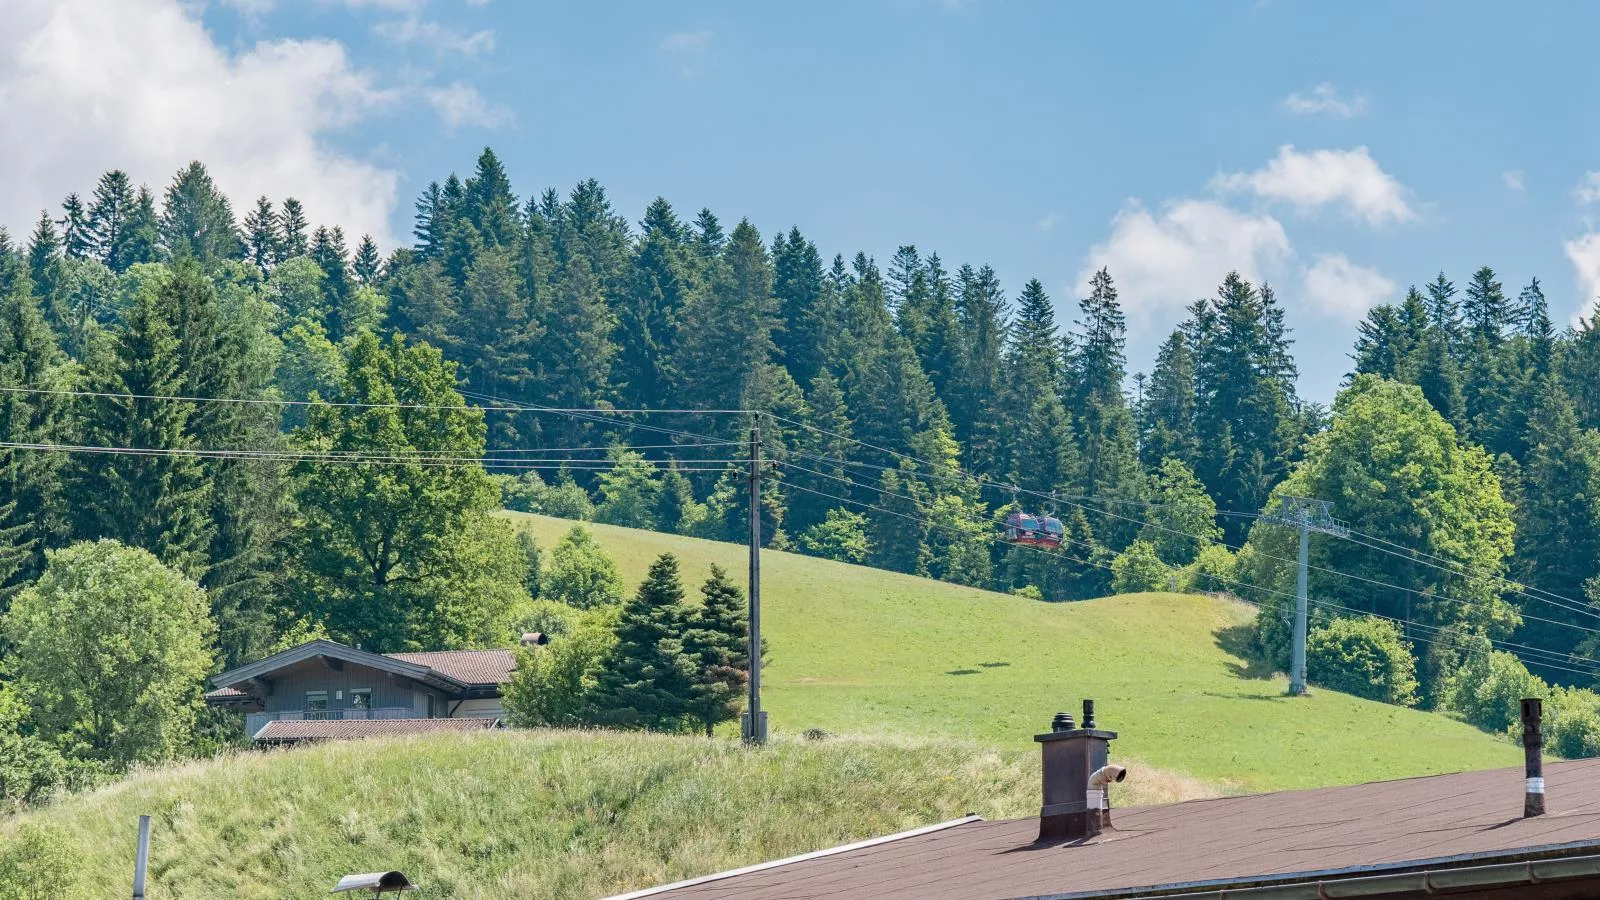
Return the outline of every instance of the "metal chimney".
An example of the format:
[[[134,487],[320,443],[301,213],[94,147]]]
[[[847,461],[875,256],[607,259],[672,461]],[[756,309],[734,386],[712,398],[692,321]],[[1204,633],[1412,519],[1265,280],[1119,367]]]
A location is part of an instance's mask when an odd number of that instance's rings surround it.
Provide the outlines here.
[[[1094,702],[1086,699],[1083,704],[1083,727],[1076,727],[1070,714],[1063,712],[1053,718],[1050,732],[1035,735],[1035,740],[1041,744],[1043,801],[1040,813],[1039,841],[1084,839],[1099,834],[1102,827],[1102,813],[1098,803],[1092,809],[1088,802],[1091,775],[1107,765],[1109,744],[1118,734],[1094,727]]]
[[[1545,812],[1545,786],[1542,771],[1542,700],[1535,698],[1521,699],[1521,719],[1523,727],[1522,741],[1525,753],[1525,798],[1524,817],[1542,816]]]

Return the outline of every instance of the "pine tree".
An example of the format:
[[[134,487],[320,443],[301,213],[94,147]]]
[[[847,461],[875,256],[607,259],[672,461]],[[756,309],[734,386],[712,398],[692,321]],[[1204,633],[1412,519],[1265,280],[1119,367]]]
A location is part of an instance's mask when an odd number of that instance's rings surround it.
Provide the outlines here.
[[[280,260],[281,252],[277,213],[270,199],[264,195],[257,199],[254,209],[244,218],[243,225],[245,236],[246,259],[257,267],[260,272],[266,273]]]
[[[176,258],[189,257],[208,265],[221,260],[240,258],[244,250],[229,201],[218,189],[204,165],[195,160],[178,173],[165,193],[163,208],[159,223],[161,241],[168,254]]]
[[[62,243],[64,254],[74,258],[86,258],[92,255],[93,249],[92,235],[90,231],[88,213],[78,193],[70,193],[63,202],[63,217],[58,221],[62,228]]]
[[[690,711],[704,726],[707,737],[711,737],[717,723],[735,718],[739,715],[741,694],[748,679],[749,661],[744,594],[721,567],[712,564],[709,579],[701,586],[702,604],[695,612],[684,635],[684,649],[695,667],[690,693]]]
[[[309,250],[307,231],[309,226],[301,203],[293,197],[289,197],[284,200],[277,219],[277,234],[278,262],[308,254]]]
[[[352,272],[358,282],[363,286],[373,286],[377,280],[382,267],[382,260],[375,242],[370,234],[363,234],[352,262]]]
[[[92,256],[116,272],[124,271],[132,262],[127,259],[127,249],[131,239],[138,201],[130,179],[125,171],[113,170],[103,174],[97,183],[88,211],[87,229]]]
[[[695,711],[692,706],[696,661],[684,650],[685,615],[678,560],[670,553],[656,558],[635,595],[624,603],[615,629],[616,645],[596,678],[596,718],[603,723],[676,731]]]

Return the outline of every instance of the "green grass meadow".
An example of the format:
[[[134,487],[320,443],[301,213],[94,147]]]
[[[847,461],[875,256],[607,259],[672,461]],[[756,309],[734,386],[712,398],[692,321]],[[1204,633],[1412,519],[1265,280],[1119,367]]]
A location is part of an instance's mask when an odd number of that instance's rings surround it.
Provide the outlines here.
[[[1208,782],[1227,792],[1323,786],[1517,764],[1521,753],[1509,743],[1442,715],[1408,710],[1319,689],[1307,698],[1288,698],[1283,679],[1245,677],[1245,661],[1227,650],[1253,614],[1244,604],[1195,595],[1143,594],[1064,604],[1051,604],[782,552],[763,552],[763,623],[771,661],[763,671],[764,699],[773,731],[794,733],[810,727],[848,734],[895,734],[957,738],[999,748],[1026,749],[1058,710],[1077,714],[1081,697],[1096,699],[1100,726],[1120,732],[1113,753]],[[743,546],[586,523],[619,565],[631,590],[654,557],[667,550],[679,556],[690,591],[714,562],[742,578],[748,553]],[[550,548],[573,522],[508,512],[516,526],[532,530],[542,547]]]

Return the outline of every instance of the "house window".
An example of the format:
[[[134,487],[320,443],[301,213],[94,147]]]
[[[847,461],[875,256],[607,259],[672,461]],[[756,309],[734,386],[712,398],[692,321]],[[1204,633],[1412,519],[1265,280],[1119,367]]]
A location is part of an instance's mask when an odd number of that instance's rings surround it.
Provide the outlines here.
[[[328,693],[326,690],[306,692],[306,702],[305,706],[306,718],[311,719],[320,719],[326,717],[328,706]]]
[[[350,693],[350,708],[355,709],[371,709],[371,689],[353,689]]]

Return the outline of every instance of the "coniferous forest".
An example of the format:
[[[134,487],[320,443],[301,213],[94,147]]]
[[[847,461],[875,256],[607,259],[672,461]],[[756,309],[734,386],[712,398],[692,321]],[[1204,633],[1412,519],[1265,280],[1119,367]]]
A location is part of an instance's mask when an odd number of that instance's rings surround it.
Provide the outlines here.
[[[1328,499],[1347,532],[1312,538],[1313,668],[1327,685],[1398,703],[1450,710],[1495,731],[1511,723],[1503,700],[1538,682],[1590,718],[1557,748],[1571,754],[1600,752],[1600,699],[1590,693],[1600,642],[1600,322],[1558,331],[1538,282],[1506,286],[1488,265],[1470,273],[1412,272],[1421,285],[1366,314],[1344,389],[1330,409],[1297,396],[1293,338],[1273,288],[1227,273],[1146,361],[1129,361],[1115,272],[1100,271],[1071,298],[1050,297],[1039,280],[1004,286],[988,266],[905,244],[887,261],[819,245],[801,231],[653,201],[635,223],[596,181],[521,195],[492,150],[468,174],[431,183],[417,200],[413,242],[388,251],[316,219],[293,198],[228,198],[198,161],[155,190],[116,170],[0,238],[0,605],[30,597],[0,637],[8,678],[50,662],[20,649],[49,629],[47,597],[80,572],[157,578],[108,547],[136,548],[198,587],[207,625],[177,664],[200,676],[319,634],[380,651],[504,645],[535,618],[539,560],[592,547],[534,548],[491,513],[503,507],[739,542],[747,537],[747,433],[758,425],[770,467],[763,488],[763,534],[769,546],[1059,602],[1141,590],[1220,591],[1261,606],[1248,652],[1284,671],[1297,534],[1262,516],[1280,495]],[[158,758],[171,735],[88,729],[56,742],[91,757]],[[1055,514],[1065,529],[1059,550],[1017,547],[996,539],[1012,510]],[[715,587],[729,631],[735,588]],[[150,610],[147,630],[160,630],[172,610]]]

